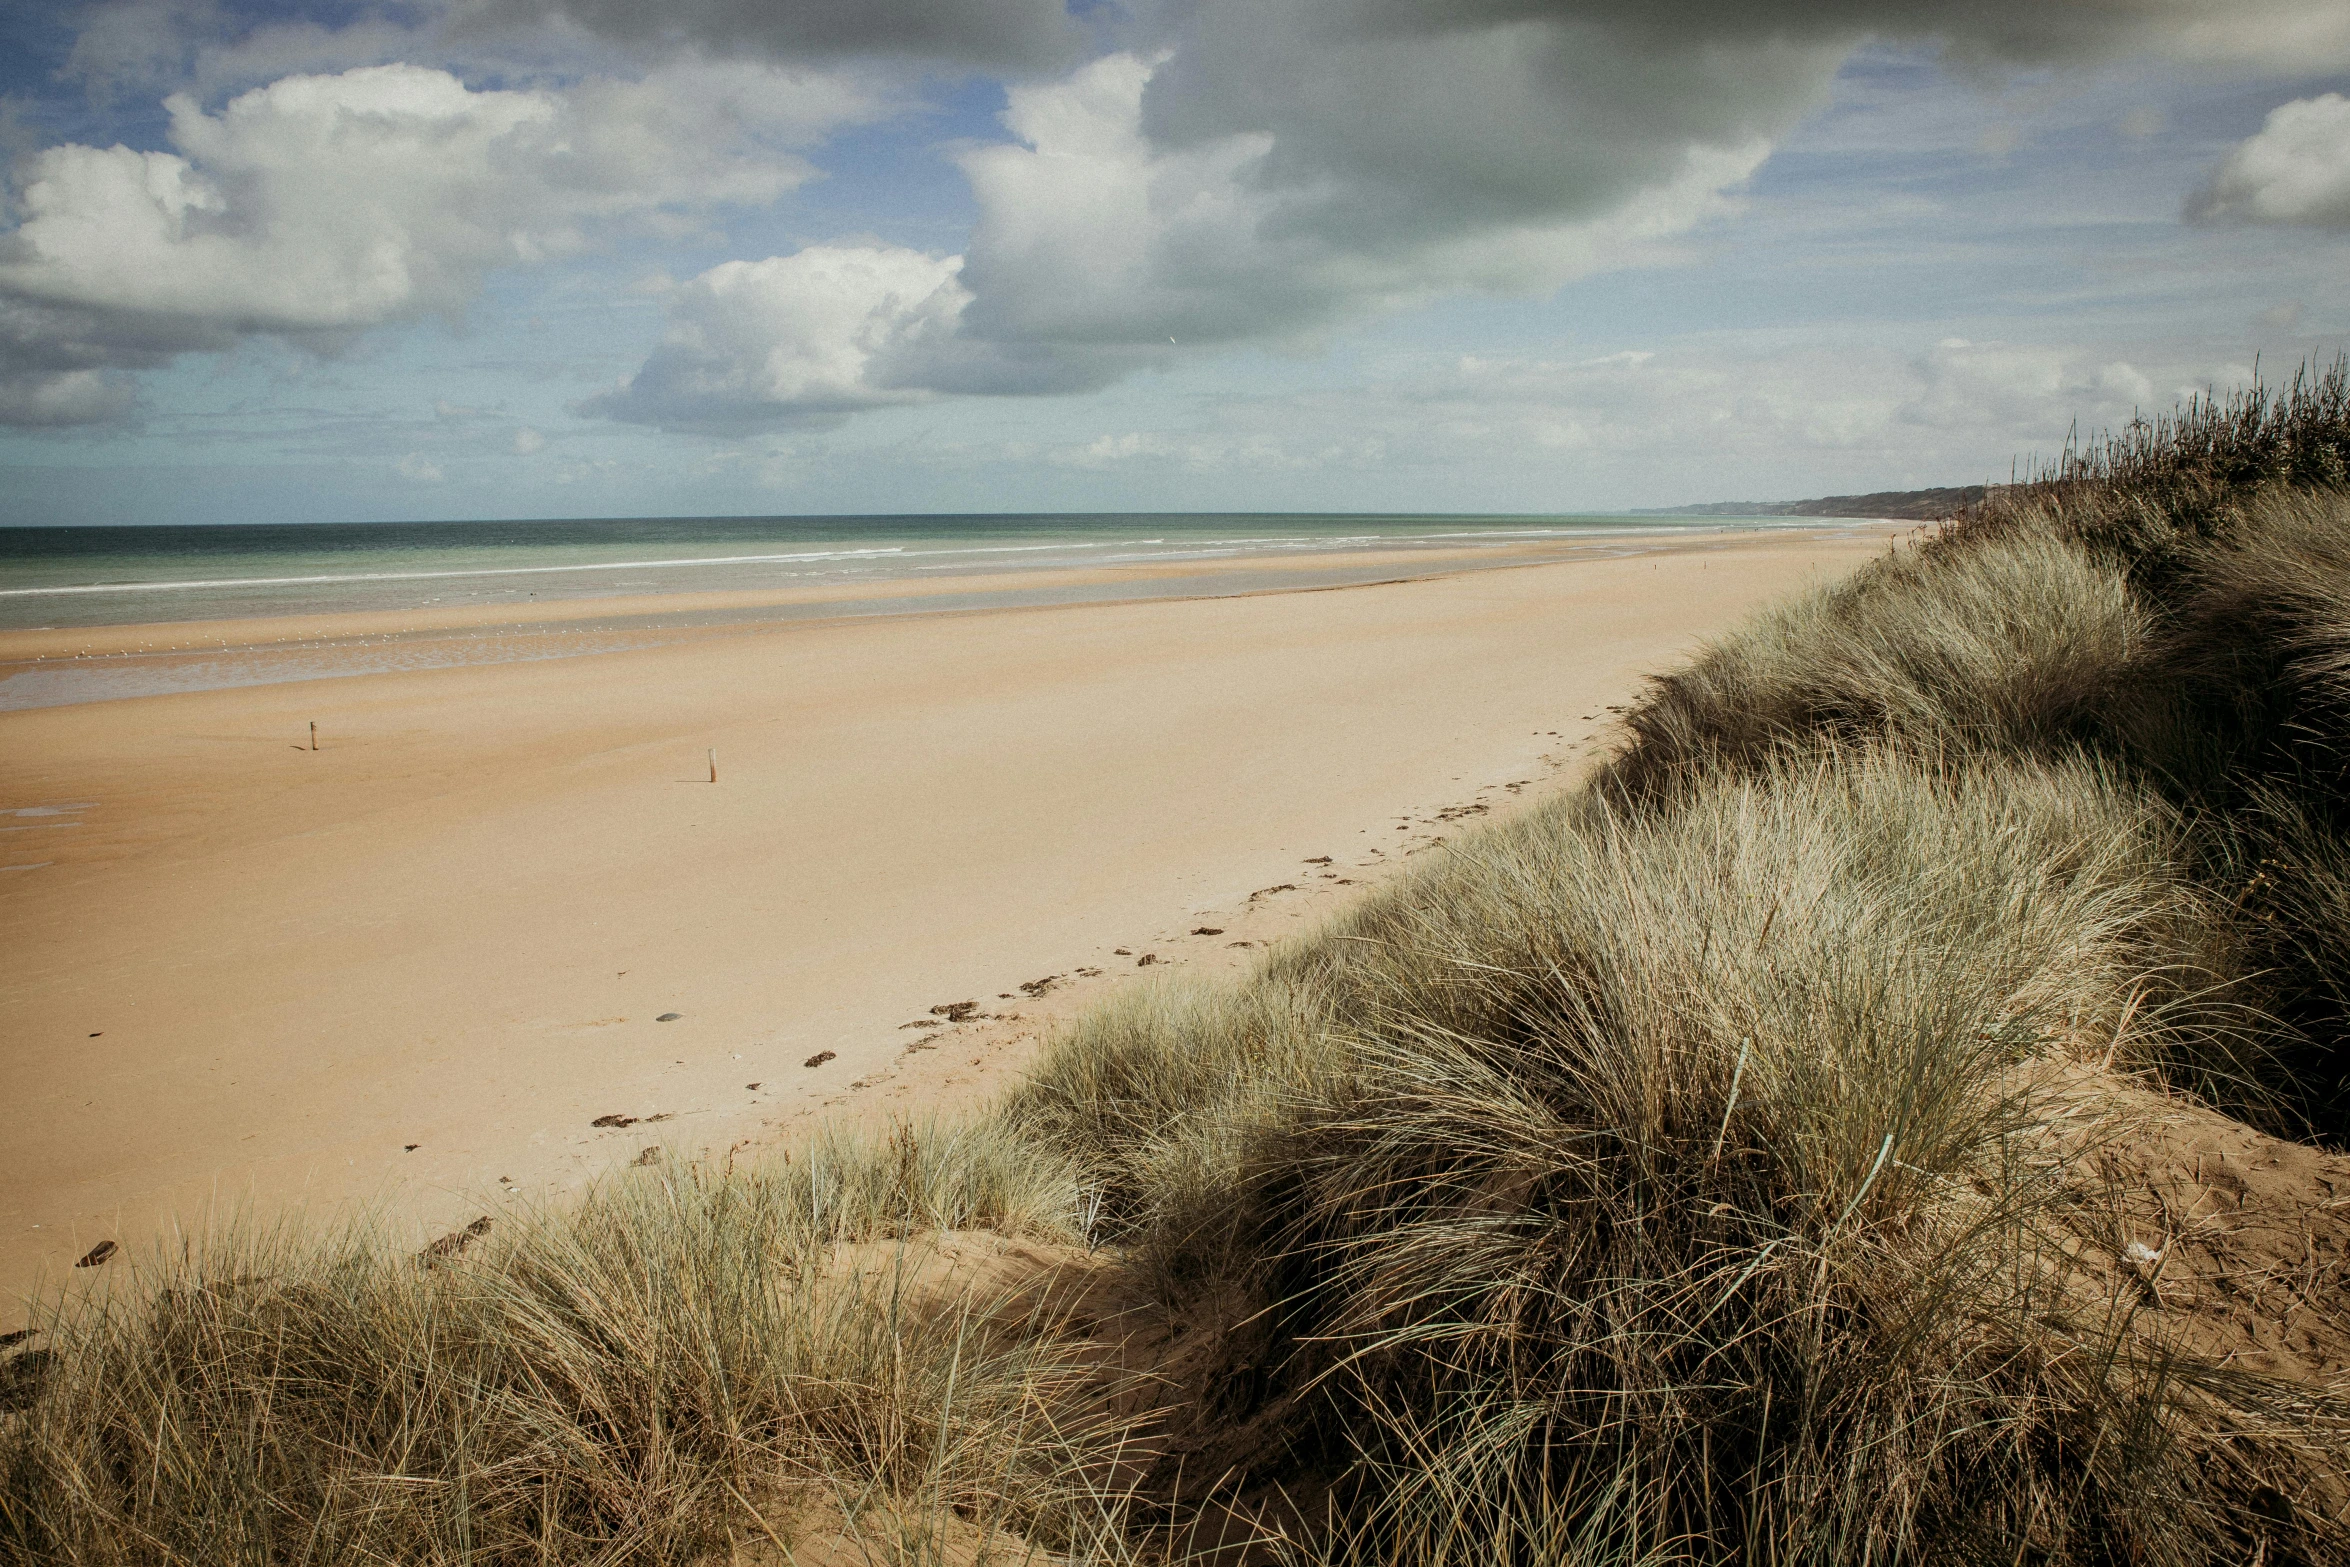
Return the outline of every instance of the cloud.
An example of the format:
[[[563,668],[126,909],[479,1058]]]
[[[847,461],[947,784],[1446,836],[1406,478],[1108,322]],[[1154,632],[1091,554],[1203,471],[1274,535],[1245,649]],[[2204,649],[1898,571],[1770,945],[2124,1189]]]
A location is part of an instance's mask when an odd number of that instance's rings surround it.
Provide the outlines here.
[[[1431,198],[1499,127],[1480,126],[1399,180],[1317,171],[1295,180],[1268,169],[1280,137],[1257,130],[1161,145],[1145,132],[1146,95],[1163,62],[1116,53],[1053,83],[1012,88],[1004,122],[1018,140],[958,154],[980,209],[966,256],[937,260],[909,251],[816,247],[793,256],[713,268],[673,301],[669,335],[625,389],[591,402],[590,411],[677,428],[741,432],[944,393],[1037,394],[1096,388],[1194,346],[1292,339],[1458,288],[1533,291],[1640,256],[1722,207],[1721,191],[1749,174],[1768,148],[1741,117],[1719,119],[1729,145],[1641,145],[1637,171],[1546,173],[1528,192]]]
[[[56,427],[116,421],[128,414],[135,398],[134,390],[127,377],[93,369],[56,371],[29,371],[0,377],[0,424],[24,427]]]
[[[339,27],[242,13],[218,0],[113,0],[80,10],[73,46],[58,74],[61,79],[81,85],[92,99],[106,101],[171,85],[193,85],[204,95],[307,72],[332,72],[359,65],[396,62],[425,63],[432,54],[428,6],[407,12],[414,25],[403,25],[386,15],[361,12]]]
[[[564,91],[474,91],[447,72],[397,64],[281,79],[208,112],[184,94],[166,100],[171,151],[64,144],[29,154],[14,167],[19,222],[0,238],[0,382],[21,388],[56,372],[149,366],[191,349],[226,347],[244,334],[271,333],[320,346],[385,322],[461,314],[492,269],[574,255],[618,225],[674,223],[720,203],[769,204],[814,173],[791,147],[864,106],[838,84],[740,64],[684,66],[635,81],[591,79]]]
[[[1793,499],[1811,495],[2004,479],[2015,454],[2055,451],[2076,418],[2082,432],[2122,427],[2135,411],[2166,404],[2181,391],[2242,380],[2241,368],[2179,364],[2079,344],[1949,340],[1928,346],[1891,339],[1790,340],[1783,332],[1694,336],[1596,356],[1394,354],[1345,387],[1219,398],[1185,406],[1178,429],[1143,425],[1045,454],[1059,468],[1143,471],[1173,481],[1220,466],[1267,475],[1319,465],[1322,487],[1291,492],[1312,505],[1537,509],[1545,492],[1586,505]]]
[[[2322,69],[2350,58],[2350,20],[2332,0],[2241,0],[2221,9],[2204,0],[2103,0],[2093,5],[2046,4],[2044,0],[1276,0],[1276,8],[1311,8],[1329,32],[1382,30],[1408,36],[1459,27],[1570,20],[1644,32],[1658,40],[1699,40],[1734,48],[1765,39],[1818,40],[1878,38],[1939,41],[1968,61],[2024,65],[2078,63],[2146,53],[2190,61],[2264,64],[2290,69]]]
[[[2350,228],[2350,98],[2330,93],[2283,104],[2269,114],[2261,131],[2234,147],[2203,189],[2190,198],[2186,210],[2191,220]]]
[[[923,349],[864,358],[856,345],[872,328],[861,306],[790,317],[737,312],[720,333],[698,301],[628,390],[598,404],[618,416],[740,430],[945,392],[1048,393],[1095,388],[1197,349],[1247,343],[1302,346],[1365,319],[1460,291],[1537,296],[1594,271],[1672,260],[1678,238],[1736,207],[1738,187],[1825,97],[1844,59],[1869,36],[1934,40],[1968,61],[2043,64],[2155,51],[2187,58],[2251,58],[2285,35],[2310,59],[2350,54],[2350,22],[2316,0],[2247,0],[2259,23],[2219,30],[2192,0],[2120,0],[2092,11],[2022,0],[1313,0],[1182,0],[1134,11],[1125,46],[1056,78],[1011,84],[1002,120],[1010,139],[955,151],[978,211],[956,282],[964,301],[924,316]],[[736,12],[695,4],[671,15],[678,34],[716,48],[742,47]],[[769,356],[787,366],[856,362],[859,374],[819,377],[820,391],[760,391]]]
[[[772,429],[945,394],[1075,392],[1221,344],[1308,345],[1366,319],[1460,291],[1534,296],[1599,270],[1672,261],[1690,233],[1738,206],[1740,185],[1826,96],[1843,62],[1870,37],[1931,44],[1970,68],[2063,65],[2142,55],[2315,70],[2350,61],[2350,9],[2328,0],[2113,0],[2053,7],[2042,0],[1157,0],[1070,10],[1054,0],[462,0],[362,15],[344,28],[233,18],[210,0],[134,0],[98,11],[72,69],[93,83],[172,71],[218,81],[258,67],[407,48],[522,60],[659,59],[641,82],[597,76],[570,87],[481,91],[415,63],[282,77],[207,114],[193,98],[170,99],[172,151],[53,147],[20,163],[23,221],[0,241],[0,297],[75,316],[77,340],[124,344],[115,356],[59,356],[0,334],[0,377],[110,372],[257,331],[321,344],[380,323],[462,312],[491,268],[571,255],[617,224],[675,222],[714,202],[769,203],[813,171],[795,153],[832,125],[882,112],[872,82],[945,63],[1008,74],[1005,141],[956,148],[977,212],[960,258],[876,245],[828,245],[710,270],[672,296],[666,337],[627,384],[585,405],[614,417],[709,432]],[[2272,120],[2216,177],[2198,215],[2334,223],[2325,179],[2237,179]]]
[[[1444,31],[1319,34],[1304,6],[1205,6],[1167,53],[1111,55],[1054,84],[1014,88],[1004,120],[1015,142],[966,150],[959,159],[979,204],[965,279],[975,295],[967,331],[992,341],[1057,344],[1067,355],[1297,336],[1460,289],[1534,294],[1598,269],[1656,255],[1659,242],[1724,209],[1723,193],[1744,179],[1826,88],[1837,54],[1770,43],[1735,53],[1633,43],[1581,24],[1521,23]]]
[[[899,246],[813,246],[789,256],[723,263],[680,286],[671,297],[669,326],[659,347],[622,387],[584,403],[581,411],[668,428],[732,434],[833,419],[858,410],[924,400],[945,374],[956,326],[970,296],[958,280],[961,257],[938,258]]]
[[[882,56],[1016,70],[1050,69],[1071,63],[1084,38],[1060,0],[703,0],[676,0],[654,7],[635,0],[459,0],[452,21],[460,32],[496,34],[561,23],[598,38],[634,45],[687,46],[721,54],[783,59]]]

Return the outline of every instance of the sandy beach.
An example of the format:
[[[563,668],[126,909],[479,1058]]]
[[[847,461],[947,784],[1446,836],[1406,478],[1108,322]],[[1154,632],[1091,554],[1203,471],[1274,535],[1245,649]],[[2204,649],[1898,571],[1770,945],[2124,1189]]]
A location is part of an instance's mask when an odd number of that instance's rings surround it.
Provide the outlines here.
[[[420,1237],[506,1202],[546,1199],[632,1158],[716,1154],[784,1135],[809,1115],[956,1108],[992,1091],[1053,1017],[1115,985],[1198,965],[1238,964],[1478,816],[1559,786],[1640,681],[1761,603],[1879,553],[1891,527],[1681,540],[1657,549],[1304,591],[997,605],[843,618],[774,618],[772,601],[600,606],[607,617],[671,617],[558,653],[0,712],[0,1059],[9,1108],[0,1164],[0,1324],[22,1320],[21,1293],[107,1238],[133,1249],[231,1206],[266,1214],[371,1201]],[[358,638],[480,636],[512,623],[473,616],[10,633],[0,660],[63,658],[83,649],[311,647],[322,670]],[[980,1016],[948,1023],[932,1010],[968,1000]]]

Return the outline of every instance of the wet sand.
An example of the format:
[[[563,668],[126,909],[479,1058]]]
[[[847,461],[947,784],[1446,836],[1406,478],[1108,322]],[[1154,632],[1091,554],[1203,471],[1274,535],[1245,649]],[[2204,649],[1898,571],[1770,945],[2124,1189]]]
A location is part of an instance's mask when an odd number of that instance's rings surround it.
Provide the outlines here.
[[[324,667],[382,641],[604,636],[606,646],[0,712],[0,1082],[0,1327],[22,1317],[16,1295],[107,1238],[134,1250],[225,1205],[326,1214],[368,1200],[417,1237],[511,1201],[555,1195],[658,1144],[687,1156],[755,1145],[814,1115],[964,1107],[993,1091],[1055,1015],[1157,973],[1240,964],[1482,813],[1506,810],[1566,778],[1640,680],[1762,602],[1879,553],[1894,527],[1686,540],[1633,556],[1598,553],[1298,592],[1228,573],[1219,596],[1100,593],[1102,580],[929,582],[933,613],[799,614],[787,601],[570,603],[532,623],[460,614],[130,628],[0,638],[0,660],[67,657],[86,645],[118,658],[298,646]],[[930,1009],[963,1000],[985,1016],[944,1023]]]

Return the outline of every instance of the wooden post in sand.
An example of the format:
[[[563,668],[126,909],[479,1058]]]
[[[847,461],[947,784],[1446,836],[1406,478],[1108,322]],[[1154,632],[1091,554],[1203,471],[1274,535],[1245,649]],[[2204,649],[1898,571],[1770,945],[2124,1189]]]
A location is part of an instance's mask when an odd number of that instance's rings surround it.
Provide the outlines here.
[[[309,748],[313,753],[318,749],[317,742],[317,726],[315,721],[309,721]]]
[[[715,784],[718,780],[714,747],[708,751],[709,773],[709,782]]]

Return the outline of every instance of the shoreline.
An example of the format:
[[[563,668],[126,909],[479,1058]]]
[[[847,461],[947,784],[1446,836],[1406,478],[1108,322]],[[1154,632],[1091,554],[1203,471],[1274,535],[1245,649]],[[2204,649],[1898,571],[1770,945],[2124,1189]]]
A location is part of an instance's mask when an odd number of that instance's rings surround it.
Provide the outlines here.
[[[0,712],[148,695],[458,664],[575,656],[645,645],[679,631],[809,621],[1311,591],[1581,560],[1705,552],[1754,541],[1818,542],[1913,526],[1889,521],[1839,520],[1784,530],[1719,529],[1660,535],[1610,535],[1493,545],[1358,549],[1289,556],[1245,556],[1083,567],[1017,568],[720,592],[690,591],[551,598],[537,603],[429,604],[395,609],[0,630]]]
[[[919,1113],[993,1091],[1051,1022],[1125,979],[1235,965],[1383,879],[1462,817],[1503,811],[1572,777],[1640,678],[1765,600],[1879,553],[1902,524],[1751,536],[1489,570],[1472,565],[1375,585],[759,621],[732,604],[653,609],[728,617],[592,656],[468,663],[0,713],[1,805],[55,815],[11,818],[0,859],[40,865],[0,877],[0,931],[19,963],[0,990],[19,1122],[0,1160],[0,1294],[14,1298],[103,1238],[135,1250],[212,1203],[247,1202],[255,1217],[369,1201],[426,1235],[503,1201],[548,1201],[653,1146],[697,1157],[778,1138],[816,1114]],[[969,999],[991,1018],[949,1024],[929,1009]],[[294,758],[308,716],[325,717],[323,751]],[[715,747],[719,787],[697,776]]]

